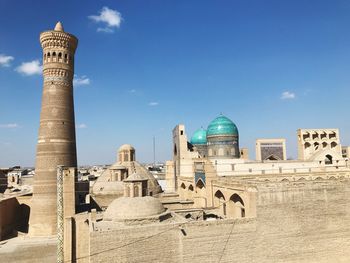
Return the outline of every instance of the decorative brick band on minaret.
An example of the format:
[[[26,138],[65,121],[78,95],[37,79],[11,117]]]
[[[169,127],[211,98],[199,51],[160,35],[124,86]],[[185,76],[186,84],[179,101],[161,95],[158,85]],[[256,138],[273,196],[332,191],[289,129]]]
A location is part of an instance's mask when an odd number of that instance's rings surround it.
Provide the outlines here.
[[[77,167],[76,149],[75,128],[73,92],[74,56],[78,41],[76,37],[68,33],[64,32],[62,24],[58,22],[53,31],[46,31],[40,34],[40,41],[43,51],[43,74],[44,80],[39,133],[37,147],[36,161],[33,194],[30,219],[29,234],[33,236],[44,236],[56,234],[57,220],[57,166],[60,165],[71,167]]]

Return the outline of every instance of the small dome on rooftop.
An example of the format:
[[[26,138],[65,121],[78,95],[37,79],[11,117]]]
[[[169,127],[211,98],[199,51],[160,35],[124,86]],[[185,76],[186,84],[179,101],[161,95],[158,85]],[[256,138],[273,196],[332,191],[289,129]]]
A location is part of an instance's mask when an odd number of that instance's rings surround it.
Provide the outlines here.
[[[119,151],[123,151],[127,150],[128,151],[133,150],[134,152],[135,148],[129,144],[122,144],[124,145],[120,146]]]
[[[148,178],[137,173],[134,173],[132,174],[127,178],[123,181],[125,182],[129,182],[142,181],[148,180]]]
[[[191,139],[191,144],[196,145],[203,145],[207,144],[207,137],[206,139],[207,134],[206,130],[202,128],[197,130],[196,130],[193,135]]]
[[[226,135],[234,135],[238,136],[238,131],[237,127],[230,119],[223,115],[220,115],[220,116],[213,120],[209,125],[207,131],[207,136]]]
[[[165,209],[161,202],[156,198],[149,196],[143,197],[133,197],[135,198],[125,197],[117,198],[109,205],[104,214],[104,220],[111,221],[120,221],[134,219],[140,219],[159,215],[165,212]]]

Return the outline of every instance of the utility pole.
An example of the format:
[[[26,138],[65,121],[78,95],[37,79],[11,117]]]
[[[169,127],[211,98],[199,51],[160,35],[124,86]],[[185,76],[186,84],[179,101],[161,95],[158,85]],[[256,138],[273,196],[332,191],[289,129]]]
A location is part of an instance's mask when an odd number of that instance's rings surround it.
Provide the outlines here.
[[[153,136],[153,165],[155,168],[156,162],[156,152],[155,154],[156,147],[155,140],[155,136]]]

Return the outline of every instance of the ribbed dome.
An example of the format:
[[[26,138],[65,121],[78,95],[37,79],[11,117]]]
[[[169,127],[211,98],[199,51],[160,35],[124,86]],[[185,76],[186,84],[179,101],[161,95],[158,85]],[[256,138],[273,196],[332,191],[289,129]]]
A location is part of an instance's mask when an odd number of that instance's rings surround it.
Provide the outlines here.
[[[164,207],[159,200],[155,198],[150,196],[145,197],[133,197],[135,198],[127,197],[122,197],[114,200],[108,207],[105,212],[104,216],[104,220],[111,221],[115,221],[146,218],[147,217],[159,215],[166,211]]]
[[[118,151],[131,151],[129,150],[135,151],[135,148],[129,144],[124,144],[121,146],[120,147]]]
[[[238,137],[238,130],[235,124],[228,118],[222,115],[220,115],[220,116],[213,120],[209,125],[207,131],[207,136],[224,135],[237,135]]]
[[[206,144],[207,144],[207,140],[206,138],[207,134],[206,129],[205,131],[202,127],[201,129],[196,130],[193,135],[191,139],[191,144],[196,145],[203,144],[201,145]]]

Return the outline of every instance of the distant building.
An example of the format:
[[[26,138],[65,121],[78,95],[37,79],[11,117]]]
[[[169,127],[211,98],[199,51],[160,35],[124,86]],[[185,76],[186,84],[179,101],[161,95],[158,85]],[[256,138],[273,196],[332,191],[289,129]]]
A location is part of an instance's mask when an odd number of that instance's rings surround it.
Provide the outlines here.
[[[269,160],[273,161],[282,160],[286,160],[286,140],[284,139],[257,139],[256,142],[256,160],[260,161]]]
[[[320,163],[331,164],[338,161],[338,162],[343,159],[341,145],[340,147],[339,130],[337,129],[297,129],[298,143],[298,159],[305,161],[319,161]]]
[[[342,157],[345,158],[350,158],[350,146],[342,146]]]

